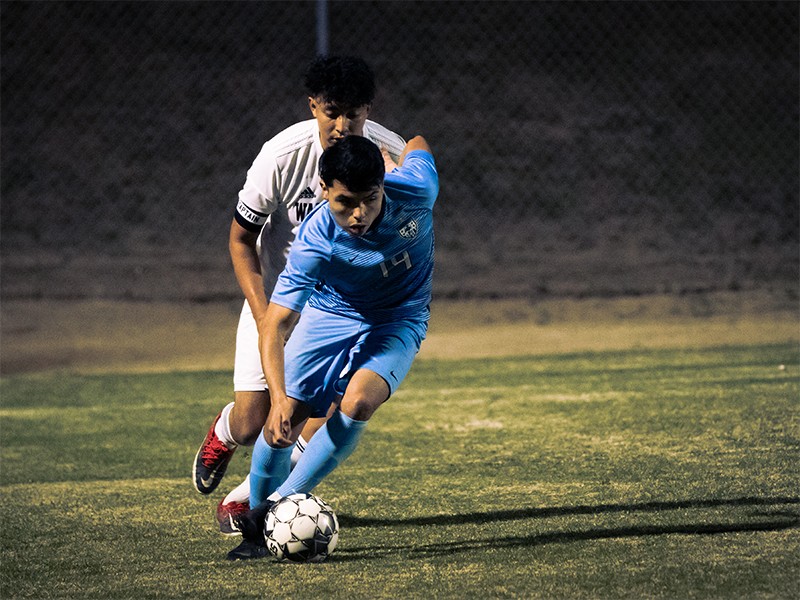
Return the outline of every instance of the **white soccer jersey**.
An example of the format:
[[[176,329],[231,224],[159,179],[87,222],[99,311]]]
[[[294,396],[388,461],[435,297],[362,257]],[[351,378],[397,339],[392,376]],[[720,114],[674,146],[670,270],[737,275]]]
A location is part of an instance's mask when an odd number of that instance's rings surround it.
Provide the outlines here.
[[[323,151],[319,137],[319,126],[314,118],[290,126],[265,143],[249,170],[243,187],[239,194],[235,217],[239,224],[250,231],[259,232],[259,252],[266,295],[270,296],[278,276],[286,265],[286,257],[301,222],[322,200],[318,171],[318,161]],[[374,122],[368,120],[364,127],[364,135],[380,147],[385,147],[394,160],[398,159],[405,143],[402,137]]]

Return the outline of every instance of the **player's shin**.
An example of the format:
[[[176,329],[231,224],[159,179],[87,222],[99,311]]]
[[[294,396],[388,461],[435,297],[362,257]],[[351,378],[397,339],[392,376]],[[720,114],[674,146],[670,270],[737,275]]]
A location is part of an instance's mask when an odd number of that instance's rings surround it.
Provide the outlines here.
[[[282,497],[295,493],[303,492],[308,493],[312,491],[321,480],[331,472],[353,452],[356,447],[366,425],[368,421],[360,421],[352,419],[337,409],[327,422],[311,439],[297,464],[285,482],[278,489],[273,497]]]
[[[258,437],[254,446],[251,462],[250,479],[250,506],[255,507],[263,503],[286,479],[290,471],[293,446],[282,448],[271,447],[266,441],[262,432]]]

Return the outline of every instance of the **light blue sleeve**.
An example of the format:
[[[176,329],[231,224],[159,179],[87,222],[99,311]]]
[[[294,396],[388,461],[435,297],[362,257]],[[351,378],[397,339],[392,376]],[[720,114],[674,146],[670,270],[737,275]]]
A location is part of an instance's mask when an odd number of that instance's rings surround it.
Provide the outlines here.
[[[427,208],[432,208],[437,198],[439,190],[439,179],[433,155],[423,150],[415,150],[407,154],[402,165],[386,175],[385,180],[385,187],[394,199],[414,203]]]
[[[330,262],[331,252],[331,241],[322,233],[321,228],[307,220],[301,228],[288,256],[286,266],[280,275],[274,288],[270,301],[300,313],[306,303],[314,292],[315,288],[324,278],[324,274]]]

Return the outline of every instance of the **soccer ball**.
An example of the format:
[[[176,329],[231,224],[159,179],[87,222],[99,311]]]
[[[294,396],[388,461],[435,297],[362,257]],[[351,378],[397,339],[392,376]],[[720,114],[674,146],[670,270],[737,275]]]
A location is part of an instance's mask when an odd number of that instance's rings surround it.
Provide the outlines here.
[[[269,511],[266,518],[264,532],[267,548],[277,559],[292,562],[322,562],[333,552],[338,542],[339,528],[337,517],[330,505],[313,495],[304,493],[297,493],[282,498]]]

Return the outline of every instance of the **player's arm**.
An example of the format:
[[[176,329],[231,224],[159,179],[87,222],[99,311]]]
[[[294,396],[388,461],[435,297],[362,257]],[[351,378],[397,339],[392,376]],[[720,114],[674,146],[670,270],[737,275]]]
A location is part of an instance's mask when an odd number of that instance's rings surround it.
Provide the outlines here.
[[[284,347],[285,342],[298,320],[301,313],[272,302],[266,311],[259,341],[262,360],[262,366],[270,393],[271,406],[265,427],[268,443],[273,446],[284,447],[291,444],[292,424],[291,420],[294,412],[294,403],[286,396]]]
[[[229,240],[229,250],[235,275],[241,289],[250,306],[255,320],[261,331],[261,321],[264,317],[269,303],[264,290],[260,264],[256,246],[259,233],[245,229],[234,218],[230,226]]]
[[[324,274],[330,258],[330,241],[314,226],[319,224],[320,218],[314,219],[315,212],[301,227],[289,253],[287,263],[272,292],[271,300],[266,312],[263,328],[259,329],[259,346],[263,370],[270,393],[271,406],[264,431],[266,441],[273,447],[284,447],[289,445],[297,438],[293,435],[293,426],[299,426],[300,422],[291,422],[300,402],[286,396],[284,344],[299,319],[300,313],[313,293],[316,285],[324,279]],[[294,432],[299,435],[299,429]]]
[[[259,331],[269,302],[266,294],[257,247],[257,242],[270,215],[277,209],[281,192],[279,184],[279,170],[272,145],[268,141],[262,148],[248,171],[244,185],[239,194],[229,233],[229,250],[236,279],[250,307]]]
[[[409,152],[416,150],[422,150],[432,154],[431,149],[426,140],[421,136],[416,136],[408,141],[405,146],[397,161],[394,161],[386,148],[382,148],[382,152],[387,173],[398,167],[403,164],[405,157]]]

